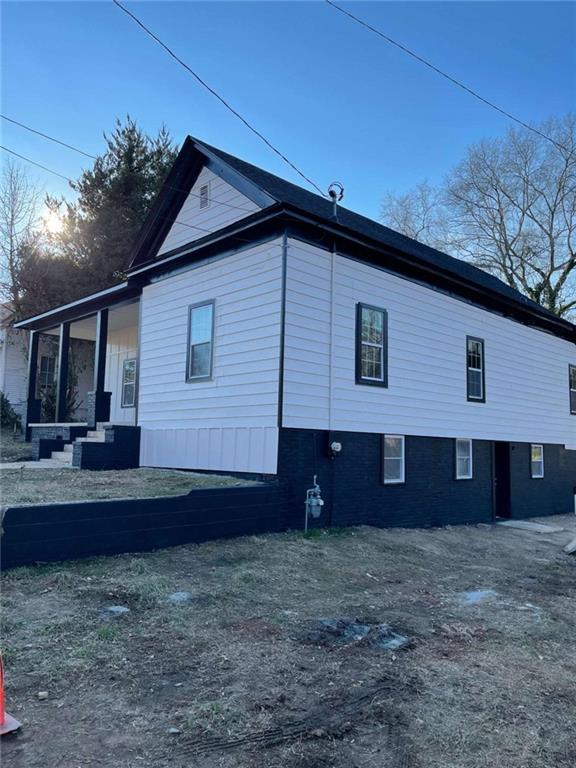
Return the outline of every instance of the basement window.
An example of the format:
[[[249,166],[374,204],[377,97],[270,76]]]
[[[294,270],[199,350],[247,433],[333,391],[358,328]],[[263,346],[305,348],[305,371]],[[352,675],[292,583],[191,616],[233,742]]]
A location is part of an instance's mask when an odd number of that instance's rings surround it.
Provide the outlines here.
[[[211,379],[212,374],[214,326],[214,300],[189,307],[187,379],[188,382]]]
[[[136,359],[128,359],[123,362],[122,383],[122,388],[121,407],[134,407],[135,403],[136,373]]]
[[[383,484],[401,484],[405,482],[405,437],[397,435],[383,435]]]
[[[572,415],[576,415],[576,365],[569,365],[569,385],[570,407],[570,412]]]
[[[200,186],[199,195],[199,208],[202,209],[209,207],[210,200],[209,193],[209,183]]]
[[[358,303],[356,313],[356,383],[360,384],[387,387],[387,312],[383,309]]]
[[[456,469],[456,480],[464,480],[473,479],[473,464],[472,439],[456,439],[455,443]]]
[[[540,444],[531,444],[531,478],[536,479],[544,478],[544,447]]]
[[[467,336],[467,401],[485,402],[485,386],[484,341],[483,339]]]

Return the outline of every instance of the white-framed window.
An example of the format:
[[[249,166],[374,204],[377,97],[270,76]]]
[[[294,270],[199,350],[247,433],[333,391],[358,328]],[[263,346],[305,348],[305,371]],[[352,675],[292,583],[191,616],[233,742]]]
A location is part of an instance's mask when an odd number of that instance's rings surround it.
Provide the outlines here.
[[[187,381],[209,380],[212,376],[213,354],[214,318],[214,300],[189,307]]]
[[[405,437],[398,435],[383,435],[383,484],[400,484],[405,482]]]
[[[544,446],[541,444],[531,444],[531,478],[536,479],[544,478]]]
[[[356,383],[377,386],[387,387],[387,312],[383,309],[359,303],[357,307],[356,322]]]
[[[467,336],[467,399],[470,401],[485,402],[485,363],[484,340],[476,337]]]
[[[473,451],[472,446],[473,444],[471,439],[456,439],[455,444],[456,480],[465,480],[473,478]]]
[[[202,209],[209,207],[210,201],[210,187],[209,182],[200,186],[199,195],[199,208]]]
[[[48,389],[54,385],[55,381],[56,360],[56,356],[40,355],[40,363],[38,371],[38,386],[41,391]]]
[[[576,415],[576,365],[571,364],[569,367],[569,386],[570,408],[570,412],[572,415]]]
[[[122,380],[122,386],[121,407],[134,407],[135,403],[136,385],[136,367],[137,363],[136,359],[127,359],[123,361]]]

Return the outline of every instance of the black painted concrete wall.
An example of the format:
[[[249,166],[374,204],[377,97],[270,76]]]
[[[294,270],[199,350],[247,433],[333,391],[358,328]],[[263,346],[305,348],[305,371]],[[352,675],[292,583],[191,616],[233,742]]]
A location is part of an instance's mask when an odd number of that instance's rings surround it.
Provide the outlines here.
[[[280,501],[277,484],[231,488],[197,489],[184,496],[174,497],[37,505],[7,508],[4,513],[0,563],[3,569],[38,563],[75,559],[89,556],[153,550],[185,543],[276,531],[280,528]]]
[[[523,443],[512,443],[510,447],[511,465],[511,517],[520,518],[544,515],[565,514],[574,512],[574,496],[576,492],[576,451],[567,451],[562,446],[551,444],[544,445],[544,478],[531,478],[530,463],[530,445]]]
[[[430,526],[465,523],[492,522],[493,512],[492,444],[488,441],[473,441],[474,478],[470,480],[455,480],[455,441],[451,439],[406,436],[406,482],[401,485],[382,485],[382,435],[376,434],[315,431],[283,428],[280,432],[278,476],[286,504],[284,524],[289,527],[303,527],[305,491],[312,486],[313,475],[317,474],[325,505],[319,524],[334,526],[365,524],[380,526]],[[327,448],[332,440],[342,442],[342,454],[331,459]]]

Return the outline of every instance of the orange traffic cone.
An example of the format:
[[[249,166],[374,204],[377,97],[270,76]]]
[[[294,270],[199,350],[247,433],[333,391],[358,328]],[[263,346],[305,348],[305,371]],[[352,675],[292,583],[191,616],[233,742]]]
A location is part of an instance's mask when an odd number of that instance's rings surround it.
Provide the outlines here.
[[[0,736],[2,736],[17,730],[21,727],[21,723],[14,718],[5,711],[4,688],[4,671],[2,658],[0,655]]]

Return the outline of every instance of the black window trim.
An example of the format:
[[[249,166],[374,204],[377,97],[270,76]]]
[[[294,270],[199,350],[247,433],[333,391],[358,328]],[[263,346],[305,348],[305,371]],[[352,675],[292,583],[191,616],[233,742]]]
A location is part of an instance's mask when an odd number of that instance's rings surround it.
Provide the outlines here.
[[[466,338],[466,355],[465,359],[466,369],[466,394],[468,402],[485,403],[486,401],[485,370],[486,365],[485,362],[485,341],[483,338],[467,335]],[[468,347],[469,341],[479,342],[481,346],[482,356],[481,380],[482,384],[482,397],[475,397],[470,395],[468,380],[468,373],[469,369],[468,362]]]
[[[576,364],[569,364],[568,369],[569,367],[569,397],[570,415],[576,415],[576,388],[572,388],[572,372],[573,370],[576,376]],[[572,405],[574,399],[575,405]],[[574,397],[572,396],[574,392]]]
[[[361,385],[388,388],[388,313],[386,309],[365,303],[357,302],[356,307],[355,351],[355,383]],[[383,342],[382,346],[383,362],[383,376],[382,380],[369,379],[362,376],[361,360],[362,344],[361,336],[362,330],[362,309],[367,309],[379,312],[383,314]]]
[[[210,381],[213,379],[214,345],[215,325],[215,307],[216,303],[214,299],[202,301],[188,306],[187,346],[185,379],[186,383],[192,383]],[[210,355],[210,365],[209,374],[202,376],[190,376],[190,362],[191,340],[191,335],[192,323],[191,325],[192,310],[211,305],[212,309],[211,338],[210,341],[211,346]]]
[[[135,408],[136,402],[136,390],[137,368],[138,365],[136,357],[131,357],[123,360],[122,367],[121,392],[120,403],[121,408]],[[130,404],[126,404],[124,396],[125,378],[125,371],[127,363],[131,363],[134,362],[134,380],[133,384],[134,388],[134,401]]]
[[[466,481],[474,480],[474,440],[470,438],[459,437],[454,439],[454,479],[459,482]],[[470,476],[459,476],[458,471],[458,441],[465,441],[469,443],[470,447]]]

